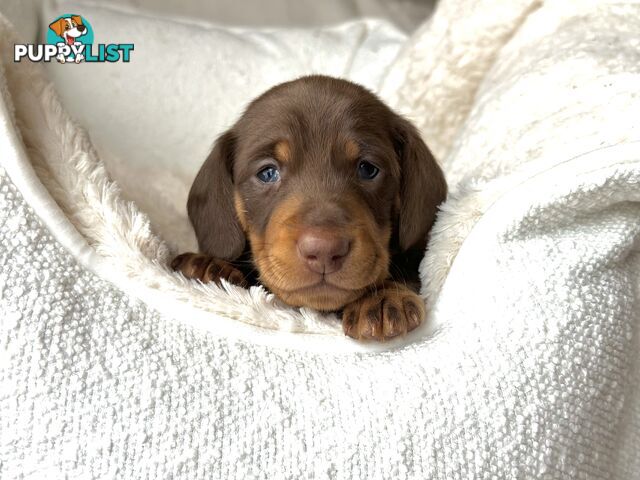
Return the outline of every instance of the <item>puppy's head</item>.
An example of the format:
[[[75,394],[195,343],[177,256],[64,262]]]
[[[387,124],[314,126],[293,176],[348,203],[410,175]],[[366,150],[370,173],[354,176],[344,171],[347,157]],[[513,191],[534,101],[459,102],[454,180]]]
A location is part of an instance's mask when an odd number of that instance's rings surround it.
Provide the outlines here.
[[[82,18],[77,15],[72,15],[71,17],[61,18],[50,24],[49,28],[53,30],[57,35],[64,38],[68,37],[75,38],[79,37],[87,33],[87,28],[83,25]]]
[[[389,273],[390,252],[423,249],[438,206],[446,196],[446,185],[440,169],[414,127],[394,113],[369,91],[350,82],[329,77],[311,76],[276,86],[252,102],[238,122],[218,139],[211,154],[196,177],[189,196],[188,211],[203,253],[233,261],[249,247],[263,284],[288,304],[326,310],[335,310],[360,297],[366,288],[385,279]]]

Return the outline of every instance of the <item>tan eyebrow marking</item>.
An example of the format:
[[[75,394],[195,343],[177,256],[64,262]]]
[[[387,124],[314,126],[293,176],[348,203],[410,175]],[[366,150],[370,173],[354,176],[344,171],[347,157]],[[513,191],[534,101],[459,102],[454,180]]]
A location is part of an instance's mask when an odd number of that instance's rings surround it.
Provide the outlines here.
[[[350,139],[346,141],[345,146],[345,150],[347,157],[348,161],[352,161],[358,158],[360,154],[360,148],[357,142],[354,141]]]
[[[283,163],[287,163],[291,161],[291,149],[288,140],[281,140],[276,143],[274,149],[274,153],[277,160]]]

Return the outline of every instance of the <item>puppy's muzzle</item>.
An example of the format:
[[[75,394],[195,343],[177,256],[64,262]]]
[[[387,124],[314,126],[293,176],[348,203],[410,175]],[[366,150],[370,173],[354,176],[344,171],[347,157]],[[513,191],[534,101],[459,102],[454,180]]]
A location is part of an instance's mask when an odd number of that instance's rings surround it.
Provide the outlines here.
[[[297,251],[301,260],[311,271],[322,274],[329,274],[340,270],[350,251],[351,245],[351,240],[331,230],[316,228],[308,228],[301,233],[297,241]]]

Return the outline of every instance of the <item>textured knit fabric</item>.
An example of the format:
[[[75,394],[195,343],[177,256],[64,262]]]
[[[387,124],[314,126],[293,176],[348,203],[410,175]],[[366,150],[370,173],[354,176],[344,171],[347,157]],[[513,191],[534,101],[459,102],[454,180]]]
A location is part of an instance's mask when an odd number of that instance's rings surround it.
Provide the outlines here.
[[[156,312],[82,268],[54,240],[4,175],[0,189],[1,290],[0,371],[0,472],[2,478],[218,478],[222,479],[551,478],[634,478],[638,471],[638,315],[637,288],[638,254],[630,258],[632,239],[640,234],[638,204],[610,202],[591,193],[593,214],[585,217],[580,193],[569,197],[561,204],[536,203],[514,222],[503,211],[512,209],[512,199],[504,199],[476,231],[450,277],[458,289],[443,292],[440,320],[444,325],[431,337],[398,351],[373,354],[328,355],[256,345],[249,341],[232,341],[189,328]],[[637,162],[634,175],[621,165],[606,173],[638,194],[640,178]]]
[[[256,292],[206,288],[180,281],[166,270],[167,251],[135,206],[120,201],[84,134],[68,118],[36,65],[3,63],[0,112],[0,452],[0,478],[393,479],[636,479],[640,468],[640,136],[637,129],[640,11],[638,3],[585,2],[545,5],[507,16],[517,23],[490,57],[478,56],[484,70],[465,113],[441,131],[456,132],[454,139],[438,139],[453,191],[439,215],[422,268],[430,309],[428,325],[400,342],[370,348],[340,338],[332,328],[301,334],[257,328],[291,320],[291,330],[310,326],[308,313],[291,310]],[[453,32],[462,24],[483,25],[475,16],[455,18],[454,0],[446,9]],[[0,22],[3,53],[11,36],[5,23]],[[444,105],[431,105],[442,118]],[[414,71],[413,89],[422,87]],[[215,307],[204,312],[205,299]]]

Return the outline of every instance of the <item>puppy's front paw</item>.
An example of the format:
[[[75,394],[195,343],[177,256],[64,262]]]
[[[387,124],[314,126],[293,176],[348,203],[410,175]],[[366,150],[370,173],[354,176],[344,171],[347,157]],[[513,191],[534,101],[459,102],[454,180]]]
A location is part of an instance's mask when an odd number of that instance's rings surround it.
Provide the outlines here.
[[[368,293],[359,299],[347,305],[343,310],[342,321],[344,333],[349,336],[356,339],[368,339],[381,341],[405,334],[418,326],[425,318],[426,312],[423,300],[415,293],[403,285],[395,282],[385,282],[385,284],[376,291]]]
[[[184,253],[176,257],[171,263],[171,268],[182,273],[185,277],[202,281],[204,284],[212,281],[219,284],[221,279],[240,286],[247,287],[244,276],[241,272],[228,262],[202,254],[190,253]]]

